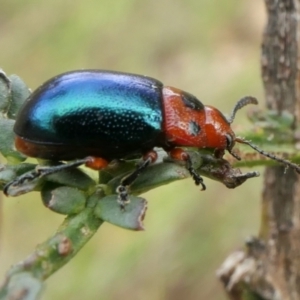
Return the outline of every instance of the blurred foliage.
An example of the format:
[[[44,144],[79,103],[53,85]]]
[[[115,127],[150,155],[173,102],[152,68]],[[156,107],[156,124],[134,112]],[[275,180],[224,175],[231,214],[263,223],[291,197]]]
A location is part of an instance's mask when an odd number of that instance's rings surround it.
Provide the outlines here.
[[[223,112],[230,112],[233,105],[241,96],[252,95],[262,99],[259,61],[261,36],[265,17],[262,1],[207,0],[115,1],[102,0],[72,1],[3,0],[1,4],[0,17],[0,65],[8,74],[15,73],[22,77],[29,86],[34,88],[52,76],[71,69],[96,68],[124,71],[148,75],[161,80],[165,84],[181,88],[198,96],[203,103],[218,106]],[[206,179],[207,191],[201,193],[191,180],[175,183],[143,195],[150,202],[145,222],[146,231],[142,233],[131,232],[106,224],[74,260],[48,280],[46,292],[43,299],[152,299],[213,299],[220,300],[225,298],[222,288],[215,276],[215,271],[230,251],[240,246],[248,235],[257,233],[259,218],[260,179],[253,179],[235,190],[229,190],[222,185]],[[36,193],[31,193],[23,197],[15,198],[2,198],[0,250],[0,274],[2,278],[11,264],[24,258],[35,246],[55,231],[63,217],[45,209]],[[237,133],[240,126],[247,126],[245,111],[240,111],[234,124]]]

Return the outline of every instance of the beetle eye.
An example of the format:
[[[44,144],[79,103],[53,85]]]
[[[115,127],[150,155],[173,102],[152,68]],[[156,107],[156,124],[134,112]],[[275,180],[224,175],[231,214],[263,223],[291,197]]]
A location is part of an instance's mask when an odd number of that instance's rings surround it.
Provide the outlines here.
[[[226,137],[227,149],[230,150],[233,148],[233,143],[234,145],[233,140],[233,139],[231,135],[227,134]]]
[[[232,151],[232,149],[235,143],[235,138],[228,134],[226,136],[227,147],[227,151],[234,157],[238,160],[242,160],[241,159],[239,156],[239,155]]]

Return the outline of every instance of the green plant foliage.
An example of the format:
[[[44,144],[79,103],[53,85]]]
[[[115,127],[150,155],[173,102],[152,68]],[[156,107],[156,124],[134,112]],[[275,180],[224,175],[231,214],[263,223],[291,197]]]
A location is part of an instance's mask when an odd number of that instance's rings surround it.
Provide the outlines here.
[[[86,68],[97,68],[131,72],[148,75],[159,79],[167,85],[178,87],[197,95],[203,103],[218,106],[222,112],[229,112],[236,100],[245,95],[255,95],[262,104],[263,95],[260,80],[259,51],[264,15],[263,3],[250,0],[238,2],[233,0],[219,1],[204,0],[172,1],[87,1],[11,1],[1,2],[0,19],[1,36],[0,66],[9,73],[17,73],[34,89],[50,77],[68,70]],[[222,184],[205,179],[208,191],[200,192],[190,178],[153,190],[142,196],[148,200],[148,207],[145,232],[137,233],[104,224],[99,232],[69,264],[49,279],[43,299],[145,299],[212,299],[216,300],[225,299],[221,286],[215,277],[215,271],[229,252],[237,247],[246,236],[257,231],[256,222],[259,218],[258,212],[261,181],[255,178],[235,190],[229,190]],[[30,253],[35,245],[53,233],[64,217],[46,210],[40,199],[40,194],[32,192],[22,198],[2,198],[0,273],[2,277],[13,262],[18,261]],[[37,161],[30,161],[26,164],[5,166],[6,170],[0,173],[0,185],[34,168]],[[235,131],[240,132],[249,126],[244,114],[240,112],[234,124]],[[116,175],[102,174],[101,182],[109,182]],[[89,175],[96,181],[99,175],[90,171]]]
[[[43,243],[43,249],[42,262],[39,256],[40,245],[32,255],[23,262],[12,267],[8,273],[7,278],[0,292],[4,295],[3,299],[11,297],[21,288],[25,289],[32,299],[38,296],[42,285],[42,281],[69,261],[81,248],[97,230],[100,225],[105,221],[126,229],[137,230],[144,230],[143,222],[147,206],[145,199],[131,195],[127,205],[121,208],[118,202],[118,197],[115,192],[122,179],[135,169],[135,162],[118,162],[107,168],[102,172],[106,176],[99,176],[99,187],[87,174],[76,168],[81,164],[76,161],[72,163],[72,168],[62,169],[65,165],[50,163],[49,167],[46,161],[42,166],[36,165],[20,164],[18,169],[13,165],[8,164],[1,167],[0,174],[2,181],[3,190],[6,195],[15,196],[35,190],[41,191],[41,197],[45,206],[58,213],[68,215],[62,230]],[[235,187],[241,184],[249,178],[257,176],[255,172],[250,176],[237,173],[224,159],[216,159],[212,151],[202,151],[187,149],[190,153],[191,161],[194,168],[200,172],[204,172],[208,177],[222,182],[229,187]],[[129,187],[132,194],[139,194],[170,182],[186,178],[190,176],[186,166],[175,163],[171,160],[167,161],[160,158],[161,162],[149,167],[141,174],[133,185]],[[25,99],[27,89],[23,83],[18,77],[14,76],[18,83],[13,85],[11,80],[3,73],[4,83],[8,89],[7,96],[10,100],[2,99],[3,112],[2,117],[3,121],[10,121],[12,125],[14,120],[6,118],[9,111],[12,116],[16,114],[16,110]],[[3,142],[2,154],[7,158],[12,155],[6,149],[13,149],[13,126],[3,126],[0,135]],[[88,237],[83,233],[75,239],[71,238],[79,230],[77,218],[86,220],[81,223],[81,230],[89,230]],[[90,229],[86,229],[87,223],[95,224]],[[32,280],[32,276],[40,280],[40,284]],[[22,280],[27,283],[22,287]],[[24,173],[18,174],[21,169]],[[18,92],[13,92],[15,88]],[[10,142],[5,144],[5,140]]]

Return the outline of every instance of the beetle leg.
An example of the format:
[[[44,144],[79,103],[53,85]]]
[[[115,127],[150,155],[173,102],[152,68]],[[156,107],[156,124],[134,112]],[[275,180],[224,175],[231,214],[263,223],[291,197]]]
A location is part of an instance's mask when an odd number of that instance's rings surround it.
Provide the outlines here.
[[[17,196],[33,190],[36,184],[34,182],[39,176],[38,172],[35,170],[33,170],[17,177],[17,178],[7,183],[3,188],[3,193],[7,196]]]
[[[21,175],[12,181],[6,184],[3,189],[4,194],[8,196],[8,195],[13,196],[23,194],[28,192],[34,189],[37,184],[37,181],[43,177],[49,175],[68,169],[77,167],[81,165],[89,163],[91,160],[90,156],[79,160],[65,164],[54,166],[38,166],[33,170]]]
[[[203,181],[203,179],[195,170],[192,165],[192,163],[189,155],[186,161],[186,167],[191,175],[196,185],[201,185],[201,189],[202,191],[206,190],[206,187]]]
[[[191,158],[190,158],[189,154],[182,149],[180,148],[174,148],[169,152],[169,156],[173,159],[186,162],[185,163],[186,167],[194,181],[196,185],[201,185],[201,189],[202,191],[206,190],[206,187],[203,181],[203,179],[195,170],[192,164]]]
[[[38,166],[36,167],[36,171],[38,175],[38,177],[42,177],[48,175],[59,172],[66,169],[75,168],[87,163],[88,162],[90,158],[88,157],[86,157],[86,158],[78,160],[65,164],[61,164],[61,165],[45,167],[43,166]]]
[[[99,171],[100,170],[107,167],[108,165],[108,161],[100,157],[89,156],[84,159],[84,163],[86,167],[91,168],[91,169]]]
[[[155,162],[157,158],[157,154],[156,151],[152,150],[147,153],[143,156],[143,160],[141,164],[139,164],[135,171],[134,171],[125,177],[121,180],[121,184],[118,186],[116,190],[118,194],[118,200],[117,200],[120,205],[121,210],[125,210],[125,206],[130,202],[130,198],[129,200],[128,195],[127,187],[131,185],[141,173],[148,165]]]

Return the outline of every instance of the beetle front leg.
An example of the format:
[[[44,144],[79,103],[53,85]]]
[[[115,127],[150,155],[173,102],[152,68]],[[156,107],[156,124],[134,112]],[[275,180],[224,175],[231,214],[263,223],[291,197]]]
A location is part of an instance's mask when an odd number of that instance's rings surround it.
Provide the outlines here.
[[[181,161],[185,162],[185,165],[190,174],[194,181],[196,185],[201,185],[201,189],[202,191],[206,190],[206,187],[203,181],[203,179],[195,170],[192,164],[192,162],[190,156],[187,152],[180,148],[173,148],[169,153],[169,155],[172,159]]]
[[[189,155],[188,156],[186,160],[186,167],[191,175],[196,185],[201,185],[201,191],[207,190],[206,189],[206,187],[203,181],[203,179],[195,170],[192,165],[191,159]]]

